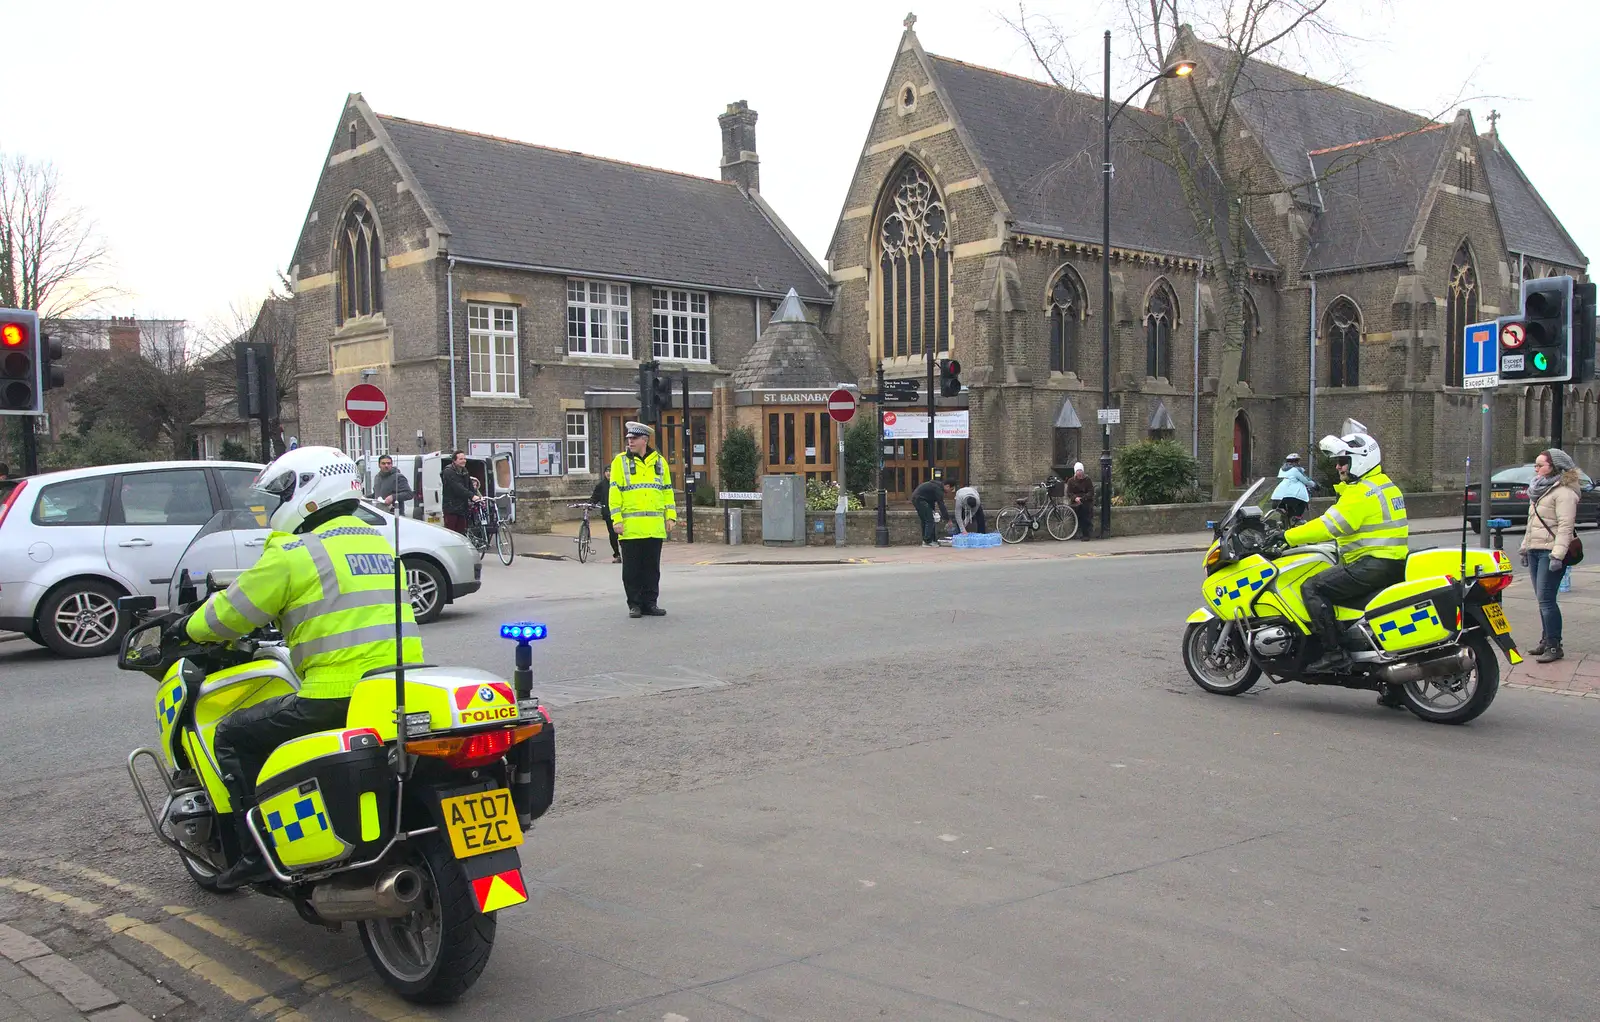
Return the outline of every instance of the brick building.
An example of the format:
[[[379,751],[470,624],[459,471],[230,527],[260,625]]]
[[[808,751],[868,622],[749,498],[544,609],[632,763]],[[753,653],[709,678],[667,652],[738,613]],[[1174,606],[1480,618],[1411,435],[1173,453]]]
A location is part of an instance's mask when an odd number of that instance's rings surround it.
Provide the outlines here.
[[[1236,479],[1275,470],[1278,458],[1355,417],[1380,438],[1390,472],[1411,485],[1459,485],[1464,459],[1478,447],[1477,393],[1459,388],[1462,326],[1514,310],[1521,277],[1586,271],[1587,261],[1492,131],[1480,136],[1467,110],[1441,124],[1254,60],[1245,64],[1235,109],[1242,129],[1238,153],[1283,190],[1249,202],[1244,255],[1249,268],[1240,406],[1233,430]],[[888,374],[922,378],[927,349],[959,358],[968,390],[947,403],[969,408],[970,440],[940,442],[938,464],[983,486],[1021,487],[1100,449],[1094,414],[1101,402],[1100,98],[925,53],[909,24],[890,69],[828,252],[836,299],[825,327],[860,380],[868,380],[881,354]],[[1187,93],[1158,87],[1146,111],[1128,109],[1114,126],[1112,205],[1112,404],[1122,411],[1112,439],[1117,448],[1152,435],[1171,435],[1209,464],[1221,335],[1217,283],[1176,174],[1137,144]],[[1528,458],[1550,428],[1539,420],[1541,397],[1516,391],[1500,396],[1499,463]],[[1217,75],[1228,55],[1184,31],[1174,54],[1196,59],[1199,88]],[[1580,392],[1569,403],[1569,422],[1591,437],[1600,427],[1595,395]],[[915,442],[898,454],[914,487],[924,455]],[[1294,187],[1337,166],[1342,171],[1317,185]]]
[[[731,394],[731,377],[786,294],[793,288],[816,319],[832,302],[827,275],[760,196],[754,110],[739,101],[719,117],[723,143],[720,181],[375,114],[358,93],[346,101],[292,261],[300,442],[353,446],[362,438],[342,414],[343,394],[367,377],[389,397],[389,420],[373,441],[378,450],[450,449],[513,450],[524,488],[536,493],[584,493],[621,443],[621,423],[637,415],[638,363],[653,356],[674,373],[689,371],[695,469],[713,471],[719,439],[710,428],[715,394]],[[676,427],[661,443],[669,457],[677,454]],[[677,408],[663,425],[682,427]]]

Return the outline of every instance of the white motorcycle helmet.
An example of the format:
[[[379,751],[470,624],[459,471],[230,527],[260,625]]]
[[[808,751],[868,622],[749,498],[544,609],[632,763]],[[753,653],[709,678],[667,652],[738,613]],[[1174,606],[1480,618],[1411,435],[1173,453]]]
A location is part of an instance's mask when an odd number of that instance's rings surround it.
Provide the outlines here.
[[[1323,438],[1319,445],[1321,451],[1333,459],[1346,458],[1350,461],[1349,475],[1350,479],[1358,479],[1378,469],[1381,463],[1381,450],[1376,440],[1366,433],[1353,433],[1342,437],[1328,436]]]
[[[338,504],[348,503],[352,511],[362,495],[362,485],[356,464],[347,454],[333,447],[313,446],[293,450],[278,458],[261,471],[252,484],[252,492],[263,499],[270,529],[293,534],[309,516]]]

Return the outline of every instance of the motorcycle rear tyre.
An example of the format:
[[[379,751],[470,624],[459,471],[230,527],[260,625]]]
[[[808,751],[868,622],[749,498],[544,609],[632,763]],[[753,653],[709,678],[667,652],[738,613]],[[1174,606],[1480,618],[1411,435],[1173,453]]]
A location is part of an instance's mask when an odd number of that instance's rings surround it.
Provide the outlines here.
[[[1228,684],[1220,684],[1216,680],[1207,678],[1195,660],[1201,653],[1198,647],[1204,633],[1209,629],[1220,626],[1220,622],[1214,619],[1187,625],[1182,640],[1182,656],[1184,665],[1192,680],[1205,691],[1219,695],[1236,696],[1248,691],[1259,681],[1262,675],[1261,669],[1253,663],[1248,666],[1238,680]]]
[[[1475,719],[1487,710],[1497,694],[1500,680],[1500,666],[1493,646],[1488,638],[1479,631],[1467,636],[1463,644],[1473,651],[1477,664],[1477,684],[1472,697],[1461,706],[1447,711],[1434,710],[1424,704],[1414,695],[1410,684],[1401,685],[1401,695],[1406,706],[1413,714],[1428,722],[1453,725],[1464,724]]]
[[[496,935],[496,915],[479,913],[470,883],[459,861],[455,859],[447,841],[437,832],[408,843],[415,849],[407,862],[424,874],[424,899],[432,898],[439,922],[439,948],[426,965],[419,962],[412,975],[401,975],[392,968],[375,944],[375,931],[389,920],[364,921],[359,924],[362,945],[373,968],[390,988],[407,1000],[417,1003],[438,1004],[454,1002],[473,986],[488,963]]]

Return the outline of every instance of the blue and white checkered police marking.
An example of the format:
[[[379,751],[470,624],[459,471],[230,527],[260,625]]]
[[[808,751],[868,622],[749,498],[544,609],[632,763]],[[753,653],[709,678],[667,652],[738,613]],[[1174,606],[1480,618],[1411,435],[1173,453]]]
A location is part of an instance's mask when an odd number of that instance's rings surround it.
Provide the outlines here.
[[[314,827],[319,832],[329,831],[329,827],[325,812],[319,810],[311,796],[296,801],[292,808],[295,818],[286,820],[281,812],[275,811],[268,814],[266,820],[267,825],[276,842],[280,838],[287,842],[300,841],[305,835],[307,827]]]
[[[1226,584],[1215,587],[1214,595],[1211,601],[1213,605],[1220,608],[1226,600],[1237,599],[1247,591],[1252,593],[1259,592],[1276,573],[1276,569],[1269,564],[1255,572],[1250,572],[1237,576]]]
[[[1432,603],[1428,603],[1412,609],[1409,621],[1402,621],[1392,617],[1380,623],[1379,630],[1381,636],[1386,636],[1392,632],[1402,635],[1409,635],[1417,631],[1424,622],[1439,627],[1441,623]]]
[[[168,727],[172,726],[183,701],[185,690],[183,682],[180,678],[169,690],[162,690],[157,703],[158,723]]]

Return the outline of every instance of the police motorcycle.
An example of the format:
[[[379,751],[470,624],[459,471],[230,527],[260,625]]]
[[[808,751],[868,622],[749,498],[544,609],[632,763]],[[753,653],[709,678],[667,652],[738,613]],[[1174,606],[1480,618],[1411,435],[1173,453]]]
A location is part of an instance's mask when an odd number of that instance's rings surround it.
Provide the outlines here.
[[[338,931],[346,921],[356,924],[369,961],[388,986],[410,1001],[438,1003],[456,1000],[472,986],[486,965],[496,934],[496,911],[527,901],[518,849],[535,821],[549,809],[554,794],[554,726],[548,711],[531,692],[532,642],[547,637],[544,624],[502,625],[500,635],[516,642],[514,681],[474,668],[408,664],[368,672],[351,696],[345,727],[297,738],[276,748],[260,772],[247,826],[272,875],[255,890],[288,901],[305,921]],[[158,683],[154,703],[158,742],[129,754],[128,773],[157,837],[175,852],[195,884],[207,890],[242,851],[213,746],[216,726],[230,712],[299,690],[300,681],[280,635],[270,626],[227,644],[198,644],[170,628],[243,572],[233,569],[235,531],[261,528],[251,512],[222,511],[201,529],[174,568],[167,609],[157,610],[155,597],[124,597],[118,605],[132,619],[117,666],[147,674]]]
[[[1302,588],[1313,576],[1340,563],[1336,543],[1320,543],[1282,550],[1282,530],[1251,501],[1267,480],[1262,478],[1241,496],[1215,528],[1204,562],[1203,606],[1188,617],[1182,643],[1182,660],[1192,680],[1209,693],[1239,696],[1265,676],[1275,683],[1290,681],[1371,690],[1394,685],[1408,710],[1430,723],[1463,724],[1483,714],[1498,693],[1500,668],[1493,649],[1497,644],[1512,665],[1522,662],[1501,605],[1502,593],[1512,580],[1511,560],[1499,550],[1428,549],[1409,552],[1403,580],[1382,590],[1357,607],[1335,607],[1353,669],[1347,674],[1309,673],[1304,669],[1323,652],[1302,597]]]

